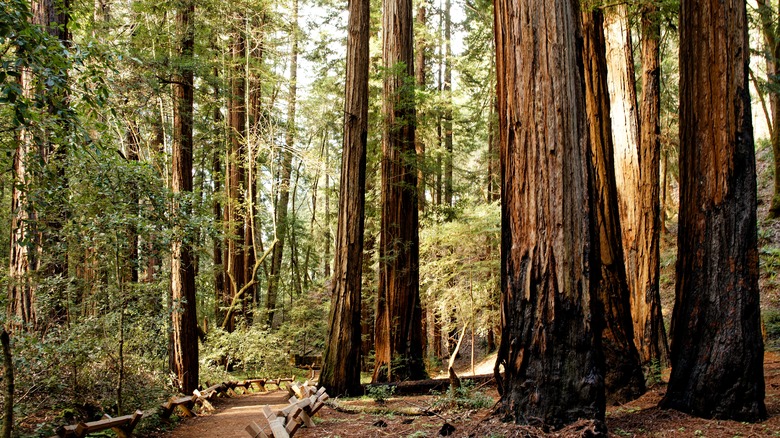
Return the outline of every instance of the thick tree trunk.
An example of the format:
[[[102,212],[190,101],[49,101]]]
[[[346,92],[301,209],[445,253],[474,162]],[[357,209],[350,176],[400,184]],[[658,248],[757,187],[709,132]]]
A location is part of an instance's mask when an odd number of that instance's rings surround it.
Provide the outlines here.
[[[374,382],[424,378],[426,374],[422,357],[421,310],[419,291],[419,249],[417,191],[417,171],[415,145],[415,112],[413,79],[413,12],[411,0],[388,0],[383,5],[383,63],[388,72],[384,78],[383,101],[384,127],[382,163],[382,202],[380,247],[379,252],[380,265],[377,314],[375,333],[375,358]]]
[[[600,347],[601,321],[596,308],[599,264],[589,146],[589,137],[585,106],[579,2],[574,0],[518,1],[495,0],[497,87],[502,179],[502,334],[495,371],[501,393],[501,413],[519,423],[538,422],[557,427],[582,419],[603,420],[605,407],[604,390],[604,365]],[[501,364],[506,371],[502,379],[498,369]]]
[[[341,177],[337,234],[328,340],[325,351],[322,370],[319,382],[333,395],[357,395],[362,393],[360,382],[361,322],[361,306],[366,166],[368,121],[369,42],[370,28],[370,0],[353,0],[350,4],[348,31],[347,66],[345,92],[344,145],[342,155]]]
[[[184,3],[176,12],[176,26],[179,33],[179,46],[180,66],[173,78],[174,100],[172,158],[172,190],[175,196],[173,210],[179,224],[184,224],[191,212],[191,206],[182,198],[192,191],[193,123],[193,86],[194,78],[192,65],[194,46],[194,4],[190,1]],[[178,225],[172,245],[171,265],[172,317],[172,335],[171,370],[177,377],[179,389],[186,394],[190,394],[198,385],[198,332],[196,306],[195,275],[191,245],[183,225]]]
[[[756,205],[756,169],[748,78],[749,49],[748,45],[746,3],[741,0],[690,0],[682,3],[680,19],[680,195],[676,297],[672,321],[671,375],[667,391],[660,405],[704,417],[756,422],[767,417],[764,401],[763,346],[760,323]]]
[[[298,43],[298,1],[293,0],[293,27],[291,39],[290,66],[290,84],[287,120],[286,147],[281,154],[280,180],[279,195],[276,204],[275,234],[277,243],[273,251],[266,306],[268,313],[268,324],[273,327],[276,312],[279,278],[281,271],[288,221],[288,207],[290,196],[290,184],[292,172],[292,153],[296,136],[295,129],[297,83]]]
[[[594,181],[597,195],[595,212],[599,238],[601,275],[597,290],[599,305],[604,317],[604,326],[602,334],[602,345],[605,361],[604,383],[607,402],[611,404],[621,404],[637,398],[646,391],[638,352],[634,344],[629,292],[624,263],[617,204],[617,193],[614,170],[612,136],[603,26],[603,13],[598,9],[588,12],[583,12],[583,22],[586,104],[588,118]]]
[[[644,367],[668,364],[668,353],[665,330],[660,307],[658,241],[658,221],[654,221],[658,208],[652,205],[652,184],[658,185],[658,170],[651,170],[652,162],[645,161],[652,158],[653,151],[644,151],[640,145],[633,53],[631,43],[631,34],[626,5],[616,5],[605,16],[605,35],[607,51],[608,75],[614,148],[614,160],[622,241],[627,278],[631,297],[631,311],[634,324],[634,340]],[[649,87],[656,86],[659,69],[646,64],[644,77],[650,77]],[[654,132],[651,127],[657,125],[652,113],[643,114],[643,122],[651,124],[642,131]],[[656,91],[645,92],[643,101],[649,102]],[[643,41],[643,50],[647,50],[650,45]],[[655,202],[658,198],[656,189]]]

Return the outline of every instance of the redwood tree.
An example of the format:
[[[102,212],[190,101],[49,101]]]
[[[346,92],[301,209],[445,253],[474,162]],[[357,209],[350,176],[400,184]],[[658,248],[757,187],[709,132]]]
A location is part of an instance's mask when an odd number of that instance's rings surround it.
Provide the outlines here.
[[[764,403],[763,346],[760,323],[756,206],[756,167],[748,79],[749,54],[745,0],[688,0],[682,2],[680,20],[680,201],[676,295],[672,320],[671,377],[661,407],[676,409],[699,416],[758,422],[767,415]]]
[[[370,7],[369,0],[352,0],[349,5],[350,9],[348,28],[345,94],[344,144],[342,158],[337,235],[328,337],[324,356],[322,372],[319,381],[333,395],[351,394],[356,395],[362,392],[360,381],[361,309],[365,191],[366,181],[366,157],[368,122],[368,98]]]
[[[176,234],[172,242],[171,268],[172,312],[172,350],[170,354],[171,371],[176,375],[180,391],[189,394],[198,387],[198,336],[195,282],[195,266],[193,262],[193,252],[187,236],[187,217],[192,212],[187,197],[193,190],[192,169],[193,147],[193,87],[194,77],[192,64],[194,47],[194,4],[191,0],[182,3],[176,14],[180,63],[173,77],[173,101],[172,188],[174,195],[174,203],[173,210],[177,221]]]
[[[228,124],[229,134],[225,189],[227,196],[227,203],[223,212],[227,232],[223,262],[227,265],[225,269],[228,291],[224,305],[228,306],[224,327],[228,331],[233,331],[235,327],[235,316],[236,311],[233,307],[234,298],[246,283],[244,247],[245,236],[244,219],[241,213],[243,200],[242,189],[245,178],[245,165],[246,113],[245,90],[246,84],[244,68],[245,52],[244,17],[240,15],[241,28],[233,31],[231,46],[233,67],[231,73],[230,83],[231,89],[228,104]]]
[[[495,0],[497,86],[502,188],[502,250],[501,254],[502,334],[495,374],[501,391],[501,413],[517,422],[539,421],[552,426],[562,426],[582,418],[603,420],[605,407],[599,316],[595,310],[599,263],[593,208],[593,186],[589,158],[589,137],[585,106],[582,53],[578,44],[581,38],[580,5],[577,0]],[[499,364],[506,369],[503,378],[499,372]]]
[[[375,359],[374,382],[423,378],[426,374],[422,354],[422,316],[419,289],[419,249],[417,191],[417,167],[415,147],[415,122],[413,52],[413,9],[411,0],[386,0],[383,6],[383,62],[385,69],[383,93],[383,108],[384,124],[382,162],[382,206],[379,256],[380,260],[380,274],[375,332]]]
[[[660,303],[659,277],[660,273],[659,243],[660,231],[660,211],[658,191],[659,179],[659,151],[660,67],[658,61],[658,20],[653,0],[643,5],[642,37],[643,85],[641,132],[636,92],[632,37],[626,4],[618,4],[605,11],[605,33],[614,146],[614,160],[620,217],[621,235],[628,283],[631,296],[631,310],[634,327],[634,340],[643,365],[647,367],[654,363],[664,365],[668,362],[668,350]]]
[[[638,352],[635,346],[630,308],[630,295],[627,282],[619,224],[612,141],[609,96],[607,84],[603,14],[600,9],[583,12],[583,24],[586,96],[586,107],[589,120],[591,152],[597,198],[594,209],[599,238],[601,275],[597,290],[600,311],[604,314],[605,323],[602,335],[602,345],[605,358],[605,389],[608,403],[622,404],[638,397],[646,390]]]

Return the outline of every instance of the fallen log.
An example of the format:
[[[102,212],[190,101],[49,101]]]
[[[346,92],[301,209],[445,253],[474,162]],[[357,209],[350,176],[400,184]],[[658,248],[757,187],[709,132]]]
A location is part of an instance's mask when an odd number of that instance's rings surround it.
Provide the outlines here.
[[[389,386],[394,388],[394,395],[428,394],[432,391],[437,391],[441,392],[446,391],[449,387],[451,381],[447,378],[432,379],[412,381],[394,382],[370,384],[363,385],[364,393],[368,393],[369,388],[384,386]],[[474,376],[465,376],[460,378],[461,381],[470,381],[477,385],[484,384],[494,380],[494,374],[485,374]]]

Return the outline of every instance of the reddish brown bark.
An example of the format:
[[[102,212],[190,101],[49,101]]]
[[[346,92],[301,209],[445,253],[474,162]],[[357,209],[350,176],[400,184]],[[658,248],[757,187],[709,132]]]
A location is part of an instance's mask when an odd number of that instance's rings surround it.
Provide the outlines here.
[[[382,166],[382,205],[380,246],[379,250],[380,266],[376,325],[375,330],[375,359],[374,382],[425,378],[426,374],[422,357],[421,310],[419,291],[419,249],[417,191],[417,167],[415,147],[415,114],[413,76],[412,0],[387,0],[383,8],[383,62],[386,69],[383,92],[383,106],[384,124]]]
[[[632,291],[632,313],[634,322],[635,340],[644,366],[650,369],[653,365],[665,368],[668,364],[668,346],[660,299],[660,234],[661,230],[660,169],[660,107],[661,103],[660,62],[660,19],[657,4],[652,1],[644,3],[641,12],[642,39],[641,44],[642,68],[642,91],[639,145],[638,155],[640,180],[637,196],[639,209],[636,226],[637,232],[633,254],[635,258],[629,265],[633,268],[629,273],[629,286]]]
[[[195,270],[191,245],[188,240],[185,223],[192,209],[184,197],[193,190],[192,169],[193,145],[193,84],[194,76],[192,66],[194,46],[194,4],[188,0],[176,12],[176,27],[179,34],[179,47],[180,67],[173,77],[173,92],[174,109],[172,153],[172,190],[175,195],[173,209],[177,224],[173,241],[171,258],[172,324],[170,360],[171,370],[176,376],[179,389],[187,395],[198,387],[198,332],[196,307]]]
[[[589,137],[585,106],[579,1],[570,0],[495,0],[495,21],[498,110],[501,160],[502,200],[501,302],[502,332],[495,374],[502,390],[500,411],[508,418],[518,422],[539,422],[557,427],[582,419],[603,420],[605,407],[602,357],[600,350],[600,327],[595,292],[598,285],[599,259],[593,208],[594,200],[589,158]],[[499,364],[505,368],[503,379],[499,373]]]
[[[615,165],[622,242],[628,283],[631,296],[631,311],[634,327],[634,340],[644,367],[663,366],[668,363],[668,350],[660,305],[659,277],[660,271],[659,246],[659,163],[656,155],[660,151],[656,129],[658,125],[658,107],[654,106],[660,93],[658,77],[660,73],[657,57],[657,35],[655,39],[655,56],[653,50],[653,34],[648,30],[653,26],[647,22],[643,28],[643,92],[643,109],[641,130],[645,137],[640,139],[640,125],[637,103],[631,32],[626,5],[617,5],[605,15],[605,28],[612,117]]]
[[[640,364],[639,355],[634,343],[630,304],[630,296],[626,275],[620,231],[614,168],[609,96],[607,84],[607,70],[602,12],[597,9],[583,14],[584,57],[585,63],[584,75],[586,87],[586,107],[589,120],[591,153],[594,181],[597,194],[595,212],[599,239],[601,275],[597,289],[599,306],[604,318],[604,326],[602,334],[602,347],[605,359],[605,370],[604,379],[607,403],[621,404],[639,397],[645,390],[644,378]]]
[[[366,157],[368,122],[369,41],[370,29],[370,9],[369,0],[350,1],[350,16],[348,25],[347,62],[345,93],[344,145],[342,158],[338,221],[328,340],[325,351],[322,370],[319,382],[333,395],[349,394],[354,395],[363,393],[360,383],[361,322],[361,305],[366,167]]]
[[[764,401],[763,344],[760,323],[756,204],[756,169],[748,78],[749,49],[748,45],[746,3],[740,0],[690,0],[682,3],[680,19],[680,200],[676,294],[674,312],[672,317],[671,374],[667,391],[660,406],[676,409],[699,416],[750,421],[766,418]]]

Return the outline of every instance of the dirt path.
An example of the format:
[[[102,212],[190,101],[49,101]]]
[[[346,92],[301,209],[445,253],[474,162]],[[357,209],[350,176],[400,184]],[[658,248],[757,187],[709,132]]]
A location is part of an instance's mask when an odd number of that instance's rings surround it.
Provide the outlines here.
[[[300,428],[295,438],[334,437],[346,438],[395,437],[436,437],[445,422],[455,427],[454,437],[483,437],[492,436],[519,437],[580,436],[566,433],[546,435],[535,429],[500,422],[498,417],[490,415],[491,408],[454,410],[438,409],[437,415],[420,415],[418,408],[433,408],[439,396],[422,396],[392,397],[385,404],[379,405],[369,398],[337,401],[341,407],[338,411],[326,405],[314,419],[317,427],[312,429]],[[627,404],[608,408],[606,421],[610,437],[711,438],[756,437],[780,437],[780,354],[768,351],[765,355],[766,403],[769,417],[766,421],[755,424],[696,418],[674,411],[661,410],[657,406],[666,388],[662,385],[656,386],[640,398]],[[262,406],[266,404],[283,408],[288,397],[286,389],[271,392],[254,394],[219,400],[214,413],[184,421],[174,430],[157,438],[248,438],[244,428],[253,421],[262,427],[267,424],[261,413]],[[497,401],[498,395],[494,388],[487,387],[484,394]]]
[[[263,422],[262,407],[267,404],[273,406],[278,404],[280,409],[287,405],[289,396],[286,389],[262,393],[251,394],[218,400],[214,405],[216,409],[212,414],[204,415],[185,420],[171,432],[160,436],[160,438],[248,438],[248,434],[244,430],[248,424],[253,421],[259,424]]]

